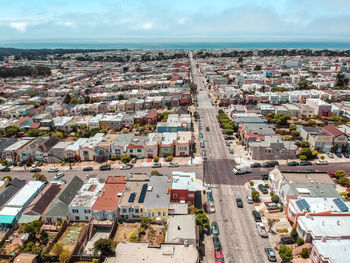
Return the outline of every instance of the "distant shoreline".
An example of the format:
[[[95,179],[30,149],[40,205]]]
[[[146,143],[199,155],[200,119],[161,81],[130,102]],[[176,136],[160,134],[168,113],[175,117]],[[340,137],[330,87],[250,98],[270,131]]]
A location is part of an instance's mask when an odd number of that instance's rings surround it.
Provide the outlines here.
[[[189,50],[209,49],[213,50],[218,49],[332,49],[339,50],[350,49],[350,42],[172,42],[160,43],[143,42],[132,42],[128,43],[124,42],[114,43],[104,43],[64,42],[21,42],[0,42],[0,48],[34,49],[89,49],[104,50],[119,49],[142,50],[182,50],[180,49]]]

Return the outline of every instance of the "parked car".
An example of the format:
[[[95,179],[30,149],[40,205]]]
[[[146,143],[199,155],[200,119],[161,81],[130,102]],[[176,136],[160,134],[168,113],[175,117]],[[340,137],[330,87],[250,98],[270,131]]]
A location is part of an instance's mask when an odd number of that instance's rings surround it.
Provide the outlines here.
[[[83,171],[91,171],[94,169],[91,167],[85,167],[84,166]]]
[[[279,208],[278,204],[274,203],[268,203],[266,204],[267,210],[278,210]]]
[[[36,173],[37,172],[41,172],[41,169],[39,168],[32,168],[34,169],[30,169],[29,172]]]
[[[47,172],[52,173],[56,173],[60,170],[57,168],[51,168],[47,170],[49,171]]]
[[[25,163],[25,161],[19,161],[17,164],[17,166],[22,167]]]
[[[210,130],[208,126],[206,128],[207,133],[208,132],[210,131]]]
[[[130,164],[125,164],[127,165],[122,165],[120,168],[120,170],[127,170],[132,168],[133,166]]]
[[[213,235],[219,235],[219,229],[218,225],[216,221],[213,221],[211,224],[212,231]]]
[[[316,160],[316,165],[328,165],[328,162],[324,160],[318,160],[317,162]]]
[[[259,212],[254,210],[253,212],[252,210],[252,214],[253,216],[255,221],[257,222],[261,222],[262,220],[261,221],[261,216]]]
[[[230,146],[230,142],[226,142],[226,144],[225,142],[226,146]]]
[[[216,211],[215,207],[213,203],[212,202],[209,206],[209,210],[211,213],[215,213]]]
[[[253,163],[249,166],[251,166],[251,168],[260,168],[261,166],[261,164],[259,163]]]
[[[208,192],[208,199],[209,203],[213,203],[213,197],[212,192]]]
[[[230,154],[234,154],[234,150],[230,147],[228,150]]]
[[[349,158],[349,154],[346,152],[344,152],[343,155],[345,158]]]
[[[179,164],[175,162],[170,162],[169,165],[169,167],[179,167]]]
[[[342,158],[342,154],[338,152],[335,153],[335,154],[338,158]]]
[[[330,152],[325,153],[327,154],[329,158],[334,158],[334,154]]]
[[[294,244],[295,242],[295,240],[291,237],[282,237],[280,241],[281,244],[286,244],[284,245],[290,244]]]
[[[8,167],[4,167],[0,169],[0,172],[9,172],[12,170]]]
[[[286,165],[291,166],[299,166],[299,163],[295,161],[291,161],[293,162],[290,162]]]
[[[262,184],[259,184],[258,187],[260,191],[264,194],[267,194],[268,192],[267,188]]]
[[[62,172],[60,172],[56,174],[54,178],[54,179],[58,179],[63,177],[65,174]]]
[[[266,167],[272,167],[279,166],[279,165],[278,161],[266,161],[268,162],[264,162],[262,165],[262,167],[268,168]]]
[[[301,163],[300,161],[300,166],[308,166],[312,165],[312,162],[308,161],[302,161]]]
[[[132,158],[131,163],[134,164],[137,162],[137,158]]]
[[[243,203],[241,198],[236,198],[237,207],[242,208],[243,208]]]
[[[161,168],[162,167],[161,163],[153,163],[152,168]]]
[[[258,231],[260,236],[264,238],[267,238],[268,236],[265,226],[261,222],[257,222],[256,225]]]
[[[224,263],[224,258],[222,250],[220,250],[214,249],[214,251],[215,263]]]
[[[216,235],[213,236],[214,249],[218,251],[222,251],[222,249],[220,241],[218,236]]]
[[[274,251],[272,247],[270,246],[266,246],[265,248],[265,252],[269,261],[272,262],[277,262],[276,256]]]
[[[67,181],[63,179],[57,179],[57,181],[63,183],[63,184],[67,184]]]
[[[109,165],[103,165],[99,167],[99,170],[102,171],[111,170],[111,166]]]
[[[265,168],[260,168],[260,171],[261,175],[260,173],[262,180],[268,180],[269,178],[269,171]]]
[[[247,197],[247,203],[249,204],[253,204],[253,200],[251,196],[252,195],[247,195],[246,199]]]

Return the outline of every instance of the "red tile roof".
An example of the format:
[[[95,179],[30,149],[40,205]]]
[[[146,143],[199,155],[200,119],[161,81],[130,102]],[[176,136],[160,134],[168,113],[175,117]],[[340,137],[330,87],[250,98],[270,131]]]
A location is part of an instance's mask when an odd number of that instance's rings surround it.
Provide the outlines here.
[[[336,137],[344,134],[343,133],[343,132],[338,129],[337,127],[331,124],[330,124],[326,126],[321,129],[328,135],[330,135]]]

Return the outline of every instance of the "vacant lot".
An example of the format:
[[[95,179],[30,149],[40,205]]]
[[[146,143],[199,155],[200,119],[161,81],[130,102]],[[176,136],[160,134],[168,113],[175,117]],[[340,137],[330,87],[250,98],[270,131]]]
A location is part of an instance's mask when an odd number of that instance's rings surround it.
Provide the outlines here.
[[[58,243],[62,243],[63,247],[63,249],[66,249],[72,252],[75,246],[79,239],[79,238],[84,232],[86,230],[87,224],[83,223],[74,223],[73,225],[69,226],[65,232],[59,240]]]
[[[117,231],[115,235],[114,240],[115,241],[118,243],[122,241],[129,241],[130,237],[131,234],[135,232],[138,233],[138,232],[140,228],[140,223],[124,223],[119,225]]]
[[[145,230],[145,234],[140,236],[140,242],[149,242],[153,245],[155,246],[159,246],[162,241],[163,243],[165,236],[164,237],[165,230],[165,226],[157,225],[151,225]]]

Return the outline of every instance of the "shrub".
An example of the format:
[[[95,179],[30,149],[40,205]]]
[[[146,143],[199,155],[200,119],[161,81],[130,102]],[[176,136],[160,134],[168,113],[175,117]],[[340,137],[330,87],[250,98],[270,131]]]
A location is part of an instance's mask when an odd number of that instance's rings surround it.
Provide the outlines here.
[[[147,227],[150,223],[150,219],[147,217],[143,217],[141,221],[141,228],[147,228]]]
[[[111,156],[110,159],[112,161],[114,161],[118,158],[115,156]]]
[[[296,242],[298,246],[300,246],[304,244],[304,239],[303,239],[299,237]]]
[[[343,186],[350,186],[350,178],[344,177],[343,177],[339,179],[339,183]]]
[[[137,232],[134,232],[130,235],[129,240],[131,242],[137,242],[138,240]]]
[[[159,171],[157,170],[153,170],[151,173],[151,175],[155,175],[159,174]]]
[[[167,162],[171,162],[173,160],[173,156],[168,156],[166,159]]]
[[[260,193],[258,191],[254,190],[251,192],[252,199],[255,201],[258,201],[260,196]]]
[[[279,203],[279,199],[280,200],[278,195],[274,195],[271,197],[271,201],[274,203]]]
[[[290,233],[290,236],[295,240],[299,239],[298,238],[298,234],[296,230],[296,228],[293,228]]]
[[[304,155],[299,155],[299,159],[302,160],[306,160],[308,158]]]
[[[160,159],[157,155],[156,157],[153,158],[153,162],[158,163]]]
[[[249,184],[250,182],[250,186],[254,186],[254,181],[250,181]]]
[[[279,254],[283,262],[291,261],[293,258],[292,249],[289,247],[285,245],[281,245],[279,249]]]
[[[125,164],[129,163],[131,161],[131,157],[129,155],[125,155],[121,157],[120,160]]]
[[[269,184],[265,183],[267,184],[264,185],[266,189],[269,189]]]
[[[337,170],[335,174],[335,178],[338,179],[339,179],[345,176],[345,172],[342,170]]]
[[[304,258],[304,259],[309,258],[309,253],[308,248],[303,248],[300,254],[301,257]]]
[[[280,212],[282,212],[284,207],[283,207],[282,203],[279,207]]]

